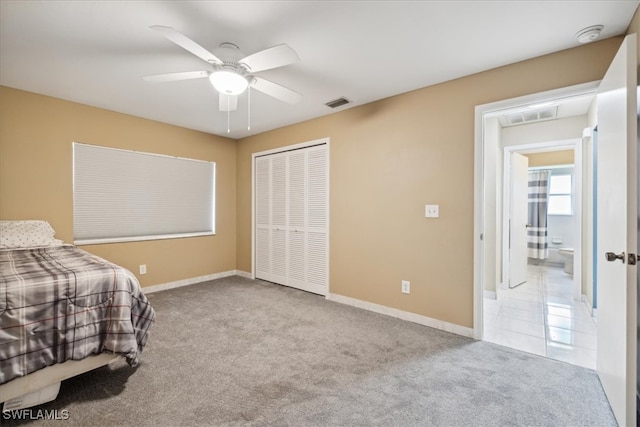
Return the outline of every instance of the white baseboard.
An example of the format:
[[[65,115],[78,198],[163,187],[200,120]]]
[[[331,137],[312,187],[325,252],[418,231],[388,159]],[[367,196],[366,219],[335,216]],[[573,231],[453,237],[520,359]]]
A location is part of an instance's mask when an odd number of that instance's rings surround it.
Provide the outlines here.
[[[237,275],[243,277],[251,278],[251,274],[240,270],[232,270],[224,272],[216,273],[208,275],[185,279],[172,282],[144,287],[142,289],[145,294],[162,291],[175,288],[191,285],[203,282],[222,278]]]
[[[497,295],[496,291],[494,291],[484,290],[484,298],[492,299],[495,300],[497,299]]]
[[[332,301],[352,306],[385,315],[397,318],[448,332],[467,337],[473,338],[473,329],[409,312],[336,294],[328,293],[326,299]],[[203,282],[236,275],[242,277],[252,279],[252,273],[239,270],[232,270],[223,272],[155,285],[144,287],[142,289],[145,294],[191,285]]]
[[[253,279],[253,276],[251,272],[247,272],[239,270],[235,270],[235,275],[239,275],[238,276],[250,279]]]
[[[473,329],[432,318],[401,310],[361,300],[332,293],[328,293],[326,299],[332,301],[356,307],[381,314],[386,315],[437,329],[471,338],[473,338]]]

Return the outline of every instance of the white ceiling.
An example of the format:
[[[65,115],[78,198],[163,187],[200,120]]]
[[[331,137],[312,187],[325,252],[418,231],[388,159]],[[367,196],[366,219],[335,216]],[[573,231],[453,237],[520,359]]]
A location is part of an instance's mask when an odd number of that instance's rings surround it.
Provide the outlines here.
[[[579,45],[574,34],[588,25],[605,25],[601,38],[624,34],[640,0],[612,1],[162,1],[1,1],[0,6],[0,84],[223,136],[240,138],[474,73]],[[227,133],[227,114],[218,110],[218,97],[207,79],[155,84],[144,82],[142,76],[182,71],[208,70],[207,64],[148,28],[152,25],[171,26],[211,51],[223,42],[233,42],[247,55],[286,42],[301,57],[301,62],[258,74],[305,95],[300,103],[292,106],[255,91],[251,91],[251,130],[247,130],[247,96],[240,97],[239,109],[230,116],[231,133]],[[353,103],[331,111],[324,103],[344,96]]]

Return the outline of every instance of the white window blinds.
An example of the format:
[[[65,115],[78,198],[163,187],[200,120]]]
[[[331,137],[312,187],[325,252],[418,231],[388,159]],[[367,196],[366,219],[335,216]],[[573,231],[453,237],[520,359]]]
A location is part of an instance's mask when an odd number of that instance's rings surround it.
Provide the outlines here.
[[[215,163],[90,145],[73,142],[74,244],[90,244],[210,235],[215,233]]]

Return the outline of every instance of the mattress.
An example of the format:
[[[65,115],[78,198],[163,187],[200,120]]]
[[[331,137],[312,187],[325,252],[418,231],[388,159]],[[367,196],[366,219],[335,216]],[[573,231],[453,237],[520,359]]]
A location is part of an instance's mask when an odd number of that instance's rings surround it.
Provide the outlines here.
[[[0,385],[41,369],[70,360],[81,360],[95,354],[111,353],[123,356],[132,367],[137,365],[155,319],[155,312],[142,291],[139,283],[134,275],[126,269],[71,245],[5,250],[0,250]]]

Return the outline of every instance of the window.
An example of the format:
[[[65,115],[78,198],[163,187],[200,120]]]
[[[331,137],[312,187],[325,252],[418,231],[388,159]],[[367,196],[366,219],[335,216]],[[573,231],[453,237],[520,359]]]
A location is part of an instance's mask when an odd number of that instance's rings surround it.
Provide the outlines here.
[[[568,174],[556,175],[552,174],[550,178],[550,185],[548,207],[547,215],[573,215],[572,181],[572,175]]]
[[[159,239],[211,235],[215,233],[215,163],[211,162],[95,146],[73,142],[74,244],[89,244]]]

